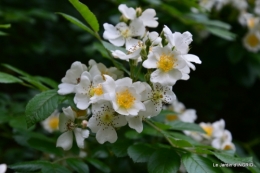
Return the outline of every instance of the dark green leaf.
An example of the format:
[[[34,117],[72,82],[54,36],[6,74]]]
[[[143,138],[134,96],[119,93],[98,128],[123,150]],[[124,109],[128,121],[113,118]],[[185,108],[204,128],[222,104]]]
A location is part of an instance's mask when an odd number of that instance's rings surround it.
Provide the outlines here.
[[[91,27],[94,31],[98,32],[99,30],[99,24],[97,19],[96,18],[96,17],[89,9],[86,5],[82,3],[77,0],[69,0],[70,2],[77,10],[87,22]]]
[[[192,173],[219,173],[222,171],[217,167],[213,167],[213,163],[208,159],[198,155],[190,153],[189,153],[182,155],[182,162],[184,165],[187,171],[187,172]]]
[[[115,142],[112,146],[112,150],[114,154],[118,157],[123,157],[127,155],[127,150],[128,148],[131,144],[132,143],[128,140],[119,140]]]
[[[108,173],[110,172],[110,168],[104,163],[96,159],[92,158],[86,158],[87,161],[91,164],[98,169],[103,172]]]
[[[197,131],[202,133],[206,133],[205,132],[199,125],[193,123],[189,123],[177,120],[173,121],[166,123],[171,126],[171,129],[178,130],[182,130]]]
[[[0,83],[22,83],[22,79],[21,81],[20,79],[16,77],[6,73],[0,72]]]
[[[69,167],[70,167],[74,170],[79,173],[84,173],[82,172],[87,173],[89,172],[89,168],[88,165],[81,160],[72,158],[68,158],[70,159],[66,159],[66,161]]]
[[[214,152],[213,154],[219,159],[225,163],[231,163],[229,164],[240,163],[253,163],[253,161],[252,157],[248,157],[242,158],[235,157],[231,155],[222,153],[218,153]]]
[[[156,151],[155,151],[150,158],[148,164],[148,169],[149,173],[173,173],[177,172],[180,166],[180,158],[178,154],[173,150],[169,149],[160,149]]]
[[[50,162],[37,160],[38,161],[24,162],[11,165],[8,165],[8,169],[9,168],[16,171],[17,172],[27,172],[38,171],[44,167],[44,165],[49,164],[50,164]]]
[[[45,119],[53,113],[54,111],[58,106],[61,101],[61,98],[63,98],[63,96],[58,95],[57,90],[49,90],[36,95],[36,96],[29,101],[26,107],[26,112],[25,110],[26,115],[26,119],[27,125],[28,128],[35,124],[36,123]]]
[[[42,169],[42,173],[73,173],[70,171],[65,167],[61,165],[55,164],[51,164],[52,163],[48,164],[45,164],[43,168]]]
[[[9,125],[14,128],[21,129],[26,129],[26,125],[25,116],[17,116],[13,117],[9,122]]]
[[[140,144],[133,145],[128,148],[127,152],[130,158],[135,162],[147,162],[154,151],[154,149],[149,145],[148,144],[144,144],[140,143]]]
[[[130,130],[125,133],[125,137],[129,139],[139,139],[143,137],[143,135],[133,130]]]
[[[193,145],[188,142],[189,141],[174,138],[173,137],[169,137],[170,141],[177,147],[182,147],[180,148],[189,147],[193,147]]]
[[[2,24],[1,23],[0,28],[5,28],[6,29],[11,27],[11,24]]]
[[[35,76],[34,78],[42,82],[43,83],[48,85],[54,89],[56,89],[58,87],[58,83],[55,81],[49,78],[40,76]]]
[[[77,26],[82,29],[86,31],[94,36],[95,36],[95,33],[87,26],[77,19],[69,15],[62,13],[56,13],[59,14],[69,21]]]
[[[169,135],[175,137],[173,138],[181,139],[187,141],[193,145],[200,145],[202,144],[197,141],[193,139],[189,136],[179,133],[175,132],[168,132]]]
[[[23,76],[30,76],[30,75],[23,71],[17,68],[7,64],[2,64],[3,66],[19,74]]]
[[[30,76],[25,76],[27,77],[21,77],[22,79],[38,88],[39,90],[44,91],[50,89],[44,85],[35,78]]]
[[[0,31],[0,36],[7,36],[8,34],[4,32]]]

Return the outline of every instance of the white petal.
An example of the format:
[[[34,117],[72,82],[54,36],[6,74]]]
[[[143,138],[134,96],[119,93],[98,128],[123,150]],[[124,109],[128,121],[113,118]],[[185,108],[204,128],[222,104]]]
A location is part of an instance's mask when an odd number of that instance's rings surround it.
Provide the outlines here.
[[[75,120],[76,114],[72,109],[70,106],[66,108],[64,108],[62,109],[64,113],[67,120],[68,122],[69,120],[73,122]]]
[[[121,36],[115,39],[110,39],[109,42],[116,46],[123,46],[125,43],[125,39]]]
[[[139,45],[137,44],[141,41],[137,39],[136,39],[129,37],[131,38],[127,38],[126,41],[126,49],[128,50],[134,46]]]
[[[149,53],[148,58],[148,59],[144,61],[142,65],[144,65],[142,66],[149,69],[152,68],[157,68],[157,64],[158,60],[156,59],[155,54],[151,53]]]
[[[108,40],[112,39],[116,39],[122,35],[120,33],[113,25],[106,23],[103,24],[105,30],[103,34],[103,38]]]
[[[201,64],[201,61],[198,56],[191,54],[190,54],[183,55],[184,58],[190,62],[194,62],[198,64]]]
[[[7,169],[7,165],[5,164],[0,164],[0,173],[5,173]]]
[[[81,109],[82,110],[87,109],[89,107],[90,103],[90,99],[88,95],[80,94],[77,93],[74,98],[74,101],[77,106],[77,108]]]
[[[77,146],[78,144],[78,147],[83,149],[84,147],[84,139],[85,139],[82,135],[82,129],[78,128],[76,128],[73,130],[75,135]]]
[[[130,7],[129,9],[125,4],[120,4],[118,8],[121,13],[128,19],[129,19],[133,20],[136,16],[136,11],[134,10],[135,9]]]
[[[99,129],[99,130],[96,135],[96,138],[99,143],[102,144],[107,141],[111,143],[114,143],[117,139],[117,134],[114,128],[110,126],[106,126],[104,127]]]
[[[73,136],[72,131],[68,131],[59,136],[58,141],[57,139],[56,147],[60,147],[64,149],[64,150],[68,150],[71,149],[73,142]]]
[[[131,37],[132,36],[133,37],[140,36],[140,37],[144,36],[145,30],[145,26],[144,26],[142,21],[140,19],[136,19],[131,22],[129,27],[132,33]]]
[[[119,115],[117,116],[113,119],[113,123],[112,121],[114,127],[121,127],[126,125],[127,123],[125,116],[126,118],[126,116]]]
[[[220,149],[221,147],[221,145],[222,143],[220,138],[215,138],[214,141],[213,139],[211,143],[212,147],[213,147],[217,149]]]
[[[116,86],[131,86],[132,84],[132,79],[128,77],[124,77],[126,78],[119,79],[115,82],[116,84]]]
[[[137,116],[133,117],[126,117],[127,120],[130,128],[134,129],[139,133],[141,133],[143,129],[142,117],[140,116]]]
[[[83,138],[88,138],[89,136],[89,132],[90,134],[89,130],[86,129],[82,129],[82,134],[81,134]]]
[[[91,130],[93,133],[97,133],[97,132],[100,128],[100,126],[98,126],[99,122],[99,119],[98,121],[96,116],[92,116],[89,120],[88,122],[88,126]],[[93,111],[93,106],[92,109]]]
[[[146,9],[139,18],[140,19],[143,21],[144,25],[149,27],[153,27],[153,28],[158,26],[157,18],[155,18],[156,13],[154,9]]]
[[[63,83],[62,83],[58,85],[59,91],[58,89],[58,94],[62,95],[71,94],[69,93],[74,93],[75,91],[74,92],[75,84]]]

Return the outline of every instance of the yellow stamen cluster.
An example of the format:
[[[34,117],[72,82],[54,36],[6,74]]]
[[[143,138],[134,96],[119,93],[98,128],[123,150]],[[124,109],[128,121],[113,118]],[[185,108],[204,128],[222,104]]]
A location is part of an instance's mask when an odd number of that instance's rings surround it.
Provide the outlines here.
[[[49,119],[49,123],[48,123],[50,128],[53,130],[56,130],[58,128],[59,124],[59,118],[57,117],[52,117]]]
[[[203,127],[202,127],[204,131],[205,131],[208,136],[212,136],[213,131],[213,127],[209,126],[205,126]]]
[[[119,106],[127,109],[133,106],[135,99],[135,97],[130,93],[128,89],[125,90],[121,92],[117,93],[116,94],[116,101]]]
[[[162,54],[160,57],[159,61],[157,63],[157,67],[163,71],[163,72],[167,72],[173,69],[175,65],[176,59],[172,56],[174,55],[168,55]]]
[[[178,119],[178,116],[174,114],[169,114],[171,115],[167,115],[166,118],[168,121],[174,121]]]
[[[92,87],[89,92],[89,93],[91,97],[95,95],[99,96],[103,94],[103,90],[102,85],[99,84],[98,86],[94,87]]]
[[[102,122],[108,124],[112,122],[114,117],[113,114],[109,113],[110,112],[105,112],[101,117]]]
[[[253,34],[251,34],[247,37],[246,42],[252,47],[256,47],[259,43],[260,45],[260,41],[258,37],[257,39],[257,36]]]
[[[225,145],[224,150],[228,150],[232,149],[232,146],[230,145]]]
[[[125,38],[127,38],[131,36],[131,31],[128,29],[124,29],[126,30],[121,30],[121,35]]]

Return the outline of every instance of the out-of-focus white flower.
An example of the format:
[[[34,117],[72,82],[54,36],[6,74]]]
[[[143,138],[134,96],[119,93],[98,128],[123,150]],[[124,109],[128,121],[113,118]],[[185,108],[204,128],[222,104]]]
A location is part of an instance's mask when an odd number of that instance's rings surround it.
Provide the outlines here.
[[[134,86],[131,79],[127,77],[115,81],[110,77],[106,75],[105,74],[106,80],[103,84],[104,90],[105,92],[109,93],[110,100],[112,103],[114,110],[120,114],[128,116],[136,116],[140,110],[145,110],[145,105],[141,102],[141,98],[140,94],[143,90],[142,91],[142,87],[136,86],[137,85]]]
[[[243,44],[247,50],[252,52],[256,52],[260,50],[260,31],[257,30],[257,29],[253,29],[251,30],[247,33],[243,39]]]
[[[103,25],[105,30],[105,31],[103,34],[104,39],[106,39],[114,45],[117,46],[123,46],[125,43],[125,45],[127,49],[133,45],[136,45],[140,40],[133,38],[134,37],[141,37],[144,35],[145,31],[145,27],[140,19],[136,19],[132,21],[129,26],[126,23],[122,22],[118,23],[115,27],[113,25],[106,23]]]
[[[235,0],[231,0],[231,4],[232,6],[240,11],[244,11],[248,8],[248,4],[246,0],[238,0],[240,1]]]
[[[163,85],[173,85],[177,82],[176,81],[182,78],[182,73],[180,69],[184,68],[186,66],[186,62],[185,61],[182,57],[177,51],[173,50],[166,46],[167,47],[154,47],[150,53],[148,55],[148,59],[143,62],[143,66],[148,69],[157,68],[151,75],[151,82],[156,83],[160,83]]]
[[[82,110],[87,109],[90,104],[99,100],[104,99],[104,93],[103,89],[102,84],[104,81],[103,77],[100,75],[96,75],[93,79],[89,72],[85,72],[81,74],[80,82],[75,88],[76,93],[74,99],[74,101],[78,108]]]
[[[218,137],[222,136],[223,133],[225,129],[225,122],[222,118],[221,120],[217,121],[212,124],[213,130],[213,135],[212,133],[213,137],[219,138]]]
[[[72,146],[73,142],[73,132],[74,132],[76,140],[76,142],[79,148],[84,148],[84,139],[89,137],[89,130],[85,129],[77,128],[77,124],[74,123],[75,117],[76,117],[76,113],[70,108],[72,107],[66,107],[68,108],[63,108],[63,113],[60,114],[59,121],[59,130],[64,133],[60,135],[57,141],[56,145],[57,147],[61,147],[65,150],[69,150]]]
[[[212,9],[214,5],[216,0],[200,0],[199,3],[199,5],[209,11],[211,11],[211,9]]]
[[[7,170],[7,165],[5,164],[0,164],[0,173],[5,173]]]
[[[117,69],[116,67],[112,67],[108,68],[102,63],[97,63],[93,60],[89,63],[91,63],[91,67],[89,71],[89,72],[93,77],[97,75],[101,75],[105,81],[104,75],[108,75],[112,77],[114,80],[115,78],[115,80],[120,78],[123,77],[123,73],[122,71]]]
[[[138,18],[139,19],[143,22],[144,26],[151,27],[156,27],[158,26],[158,22],[156,20],[159,18],[155,17],[156,13],[154,9],[147,9],[140,14],[136,14],[139,13],[131,7],[130,8],[125,5],[126,4],[120,4],[118,8],[119,10],[127,19],[134,20]],[[140,7],[139,9],[136,10],[140,10]]]
[[[41,123],[44,129],[50,133],[59,129],[59,114],[60,114],[58,110],[55,110],[50,116]]]
[[[107,141],[111,143],[114,143],[117,139],[117,134],[115,128],[117,128],[126,125],[127,123],[125,116],[123,116],[114,111],[114,110],[110,102],[106,101],[99,101],[99,102],[92,104],[92,109],[93,115],[89,120],[88,126],[91,130],[92,132],[96,133],[96,138],[99,143],[102,144]]]
[[[213,139],[211,144],[214,148],[218,149],[222,149],[223,150],[227,144],[227,143],[231,143],[232,139],[232,135],[231,135],[230,131],[226,130],[223,130],[222,132],[217,138]]]
[[[254,11],[256,14],[260,15],[260,0],[256,0],[255,2],[255,6]]]
[[[116,58],[117,58],[128,61],[131,59],[139,61],[141,60],[140,54],[142,47],[142,43],[140,40],[136,45],[132,45],[132,47],[130,47],[127,51],[127,53],[122,52],[124,51],[119,50],[111,51],[113,56]]]
[[[206,123],[202,122],[198,124],[202,127],[201,128],[206,132],[206,134],[202,134],[204,138],[208,139],[212,139],[213,137],[214,128],[213,127],[211,123]]]
[[[87,69],[86,65],[81,63],[77,61],[72,64],[70,69],[68,70],[67,71],[65,77],[62,78],[62,83],[57,87],[59,88],[58,93],[61,95],[65,95],[71,93],[75,93],[75,86],[80,82],[80,78],[81,74],[85,71],[87,71]]]

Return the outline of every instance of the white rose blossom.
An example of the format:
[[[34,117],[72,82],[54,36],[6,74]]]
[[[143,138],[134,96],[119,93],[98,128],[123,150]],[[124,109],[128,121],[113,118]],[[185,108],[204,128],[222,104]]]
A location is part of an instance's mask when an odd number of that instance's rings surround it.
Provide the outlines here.
[[[76,114],[72,109],[71,107],[66,107],[68,108],[63,108],[63,113],[60,114],[59,123],[59,130],[64,133],[62,134],[61,134],[57,140],[57,144],[56,145],[57,147],[61,147],[65,150],[69,150],[72,146],[73,142],[73,132],[74,132],[76,140],[76,142],[79,148],[84,148],[84,139],[89,137],[89,130],[85,129],[78,128],[76,123],[75,125],[74,121],[76,116]]]
[[[120,4],[118,8],[121,13],[128,19],[133,20],[137,19],[137,18],[141,20],[142,21],[144,26],[150,27],[154,28],[158,26],[158,22],[156,20],[159,18],[155,17],[156,13],[154,9],[147,9],[144,11],[142,13],[139,17],[137,15],[136,10],[134,10],[131,6],[130,8],[125,5],[126,4]]]
[[[67,71],[65,77],[62,78],[62,83],[57,87],[59,88],[58,92],[60,95],[64,95],[72,93],[75,93],[75,87],[79,82],[81,74],[85,71],[87,71],[87,69],[86,65],[81,63],[77,61],[72,64],[70,69],[68,70]]]
[[[41,123],[44,129],[50,133],[51,133],[59,129],[59,116],[60,112],[57,110],[55,110],[52,114]]]
[[[114,110],[110,102],[106,101],[99,101],[99,102],[92,104],[92,110],[93,114],[91,118],[89,119],[88,126],[91,130],[92,132],[96,133],[96,138],[99,143],[102,144],[107,141],[111,143],[114,143],[117,139],[117,134],[115,128],[117,128],[126,125],[127,123],[125,116],[121,115],[114,111]]]

